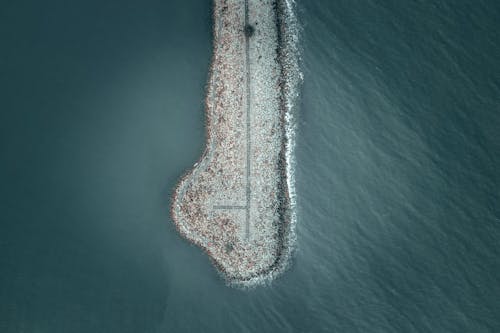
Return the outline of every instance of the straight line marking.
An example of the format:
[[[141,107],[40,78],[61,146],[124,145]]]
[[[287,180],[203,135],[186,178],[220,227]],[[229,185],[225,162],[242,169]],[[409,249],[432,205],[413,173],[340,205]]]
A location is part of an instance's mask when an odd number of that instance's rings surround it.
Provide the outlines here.
[[[245,32],[245,42],[246,64],[247,97],[246,100],[246,128],[247,144],[246,151],[247,149],[246,168],[246,213],[245,236],[248,241],[249,236],[250,210],[250,197],[251,193],[250,184],[250,153],[251,149],[250,124],[250,82],[249,43],[249,37]],[[245,25],[244,29],[246,29],[249,21],[249,17],[248,0],[245,0]]]
[[[235,209],[246,209],[247,207],[248,206],[240,205],[215,205],[214,204],[213,209],[228,209],[226,210]]]

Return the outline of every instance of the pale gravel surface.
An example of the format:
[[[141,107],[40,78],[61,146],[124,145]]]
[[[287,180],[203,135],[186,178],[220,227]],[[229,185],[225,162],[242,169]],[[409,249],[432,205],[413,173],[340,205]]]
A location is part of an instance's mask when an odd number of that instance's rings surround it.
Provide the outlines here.
[[[282,228],[283,219],[280,201],[288,196],[286,186],[279,186],[283,172],[279,168],[279,160],[285,138],[284,124],[280,98],[281,91],[280,84],[281,68],[277,52],[278,40],[276,14],[271,1],[241,0],[226,1],[216,0],[214,11],[214,52],[206,100],[207,124],[207,148],[202,158],[178,185],[172,207],[173,218],[181,234],[204,249],[227,279],[233,281],[250,281],[274,274],[282,253],[283,239]],[[244,29],[246,22],[255,28],[253,35],[246,40]],[[248,10],[245,14],[245,4]]]

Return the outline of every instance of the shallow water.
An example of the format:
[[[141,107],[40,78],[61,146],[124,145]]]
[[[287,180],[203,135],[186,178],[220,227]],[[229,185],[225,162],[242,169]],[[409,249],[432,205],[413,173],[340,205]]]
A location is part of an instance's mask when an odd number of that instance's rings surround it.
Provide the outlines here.
[[[132,2],[89,1],[79,4],[7,1],[0,11],[0,36],[3,42],[0,63],[1,206],[0,247],[0,332],[124,332],[227,331],[256,332],[488,332],[500,330],[500,205],[500,80],[499,6],[494,1],[458,2],[426,1],[417,3],[360,1],[301,1],[297,9],[302,31],[304,85],[298,117],[296,184],[298,209],[298,247],[291,268],[270,286],[244,291],[226,287],[202,252],[179,237],[168,214],[170,195],[177,180],[201,154],[204,145],[203,100],[211,49],[210,6],[206,1]]]

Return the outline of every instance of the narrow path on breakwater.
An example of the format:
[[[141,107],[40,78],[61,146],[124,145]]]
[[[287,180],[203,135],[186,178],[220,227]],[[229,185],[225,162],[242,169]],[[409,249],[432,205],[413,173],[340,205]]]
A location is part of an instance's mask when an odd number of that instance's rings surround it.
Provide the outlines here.
[[[213,209],[222,209],[226,210],[237,209],[245,209],[245,239],[249,241],[250,233],[250,218],[251,186],[250,167],[251,169],[251,116],[250,118],[251,110],[251,94],[250,61],[250,54],[249,50],[251,33],[246,30],[250,27],[249,22],[249,11],[248,0],[245,0],[244,13],[244,17],[245,17],[243,30],[245,35],[245,69],[246,81],[246,130],[246,164],[245,197],[246,205],[214,205]]]

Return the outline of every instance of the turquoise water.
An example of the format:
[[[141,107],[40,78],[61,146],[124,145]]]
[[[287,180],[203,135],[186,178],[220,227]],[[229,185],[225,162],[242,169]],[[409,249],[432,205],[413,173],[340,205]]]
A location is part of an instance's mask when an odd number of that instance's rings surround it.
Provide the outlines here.
[[[0,203],[0,332],[376,332],[491,332],[500,331],[500,193],[500,65],[499,6],[495,1],[445,2],[301,1],[296,8],[301,27],[304,81],[297,123],[296,172],[298,245],[291,268],[270,286],[244,291],[226,287],[202,252],[179,237],[168,214],[169,199],[179,176],[197,160],[204,146],[203,101],[211,50],[210,2],[200,1],[145,1],[87,1],[82,3],[23,1],[7,1],[0,6],[0,120],[1,174]]]

